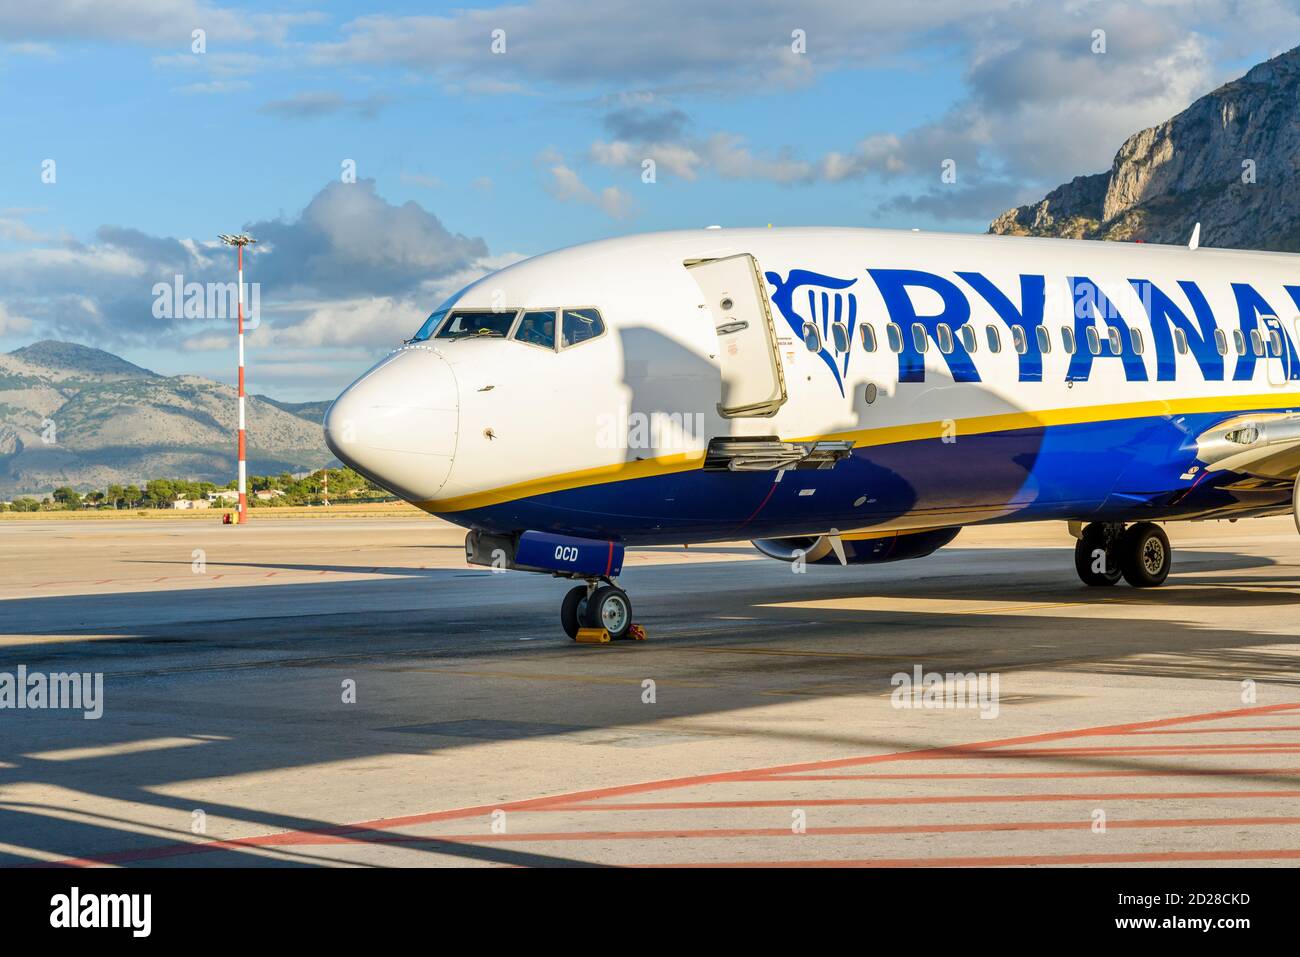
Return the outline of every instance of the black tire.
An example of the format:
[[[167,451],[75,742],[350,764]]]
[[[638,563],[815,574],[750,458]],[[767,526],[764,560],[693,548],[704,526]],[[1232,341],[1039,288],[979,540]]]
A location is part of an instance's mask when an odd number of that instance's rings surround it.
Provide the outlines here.
[[[581,623],[588,590],[584,584],[573,588],[566,594],[561,607],[561,623],[566,634],[572,639],[576,639]]]
[[[1106,587],[1116,585],[1121,578],[1122,572],[1114,541],[1105,525],[1098,523],[1085,528],[1083,535],[1076,543],[1074,557],[1076,572],[1083,583],[1091,587]],[[1096,570],[1100,560],[1101,570]]]
[[[1159,526],[1144,521],[1128,528],[1120,541],[1120,564],[1124,578],[1132,587],[1155,587],[1164,583],[1169,573],[1172,560],[1172,550],[1167,536]]]
[[[588,601],[582,614],[585,627],[604,628],[609,632],[611,640],[620,640],[626,637],[632,625],[632,606],[627,593],[613,585],[604,585],[596,589]]]

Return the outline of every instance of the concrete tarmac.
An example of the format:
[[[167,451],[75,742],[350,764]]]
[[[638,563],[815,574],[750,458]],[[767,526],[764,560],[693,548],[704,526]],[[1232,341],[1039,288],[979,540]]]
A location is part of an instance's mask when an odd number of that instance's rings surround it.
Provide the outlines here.
[[[4,674],[103,673],[103,717],[87,721],[80,710],[0,709],[0,864],[353,866],[532,865],[1294,865],[1300,854],[1300,540],[1290,518],[1165,526],[1175,547],[1174,572],[1162,589],[1086,589],[1075,578],[1066,526],[1058,523],[969,530],[930,558],[873,567],[812,567],[800,575],[743,543],[631,550],[622,579],[649,640],[579,647],[561,633],[557,609],[568,584],[539,575],[490,572],[463,564],[463,531],[424,517],[287,520],[256,512],[246,528],[164,520],[0,522],[0,682]],[[943,683],[928,697],[893,693],[916,675]],[[973,675],[985,698],[951,694],[962,678]]]

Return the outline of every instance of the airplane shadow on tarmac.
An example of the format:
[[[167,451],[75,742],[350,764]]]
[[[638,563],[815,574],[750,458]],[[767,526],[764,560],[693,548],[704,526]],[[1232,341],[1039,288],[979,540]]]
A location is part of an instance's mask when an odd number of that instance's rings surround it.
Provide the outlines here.
[[[32,711],[0,714],[0,865],[157,849],[160,864],[175,844],[191,839],[192,811],[238,822],[238,834],[337,829],[346,822],[275,811],[262,801],[232,802],[187,796],[209,779],[315,771],[329,789],[382,788],[386,755],[433,755],[491,740],[635,727],[646,720],[637,695],[644,675],[659,676],[664,689],[653,720],[700,718],[777,702],[785,695],[887,694],[890,675],[922,663],[927,670],[1040,671],[1299,683],[1292,636],[1189,621],[1178,610],[1269,606],[1285,621],[1300,599],[1293,575],[1232,573],[1274,566],[1268,559],[1189,549],[1180,552],[1170,584],[1162,589],[1087,590],[1073,579],[1068,550],[967,548],[941,552],[921,563],[861,568],[813,568],[798,576],[776,562],[697,562],[628,567],[623,578],[651,640],[592,648],[573,645],[559,632],[556,609],[566,584],[539,576],[458,569],[376,568],[374,578],[16,599],[5,601],[0,670],[105,672],[105,716],[89,722],[78,712]],[[917,743],[885,727],[855,724],[821,734],[760,731],[816,744],[849,744],[864,754],[908,749]],[[328,850],[226,848],[179,859],[191,865],[307,865],[328,862]],[[428,841],[418,850],[475,862],[564,866],[578,861],[498,846]],[[357,573],[366,567],[302,562],[212,565],[213,569]],[[351,841],[392,841],[393,832],[348,826]],[[1067,760],[1092,770],[1118,766],[1118,759],[1094,754]],[[431,761],[426,811],[440,808],[436,761]],[[341,703],[340,681],[357,680],[357,704]],[[1160,769],[1161,760],[1129,756],[1122,767]],[[718,734],[737,735],[735,725],[718,724]]]

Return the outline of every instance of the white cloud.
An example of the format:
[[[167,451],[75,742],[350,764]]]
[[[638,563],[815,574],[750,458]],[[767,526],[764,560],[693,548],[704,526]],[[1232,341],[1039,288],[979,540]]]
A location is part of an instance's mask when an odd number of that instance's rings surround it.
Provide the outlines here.
[[[319,306],[308,313],[304,319],[274,332],[274,343],[296,346],[325,347],[383,343],[394,345],[414,333],[429,310],[428,304],[421,305],[410,299],[398,299],[391,297],[362,297],[354,299],[334,301]]]
[[[46,238],[31,227],[21,217],[0,215],[0,238],[19,243],[32,243],[42,241]]]
[[[33,328],[33,323],[29,318],[11,313],[5,303],[0,302],[0,336],[12,334],[25,334]]]
[[[504,85],[541,82],[584,87],[609,83],[714,90],[752,89],[755,84],[788,87],[807,83],[816,72],[851,64],[857,67],[890,59],[903,37],[923,35],[949,19],[974,16],[979,3],[940,0],[908,5],[882,0],[827,0],[795,11],[777,4],[735,0],[701,4],[693,0],[664,0],[650,5],[639,0],[610,0],[596,5],[584,0],[536,0],[484,9],[460,9],[441,16],[366,15],[345,24],[342,39],[313,46],[310,55],[318,62],[396,65],[444,77],[448,82]],[[805,30],[807,54],[793,52],[792,30]],[[504,30],[505,53],[492,53],[493,30]],[[983,11],[1006,8],[1013,0],[984,0]],[[580,44],[581,55],[575,61],[575,40]]]
[[[216,76],[226,77],[248,75],[258,72],[272,65],[274,61],[270,58],[260,54],[246,51],[215,51],[198,54],[188,52],[154,56],[151,60],[152,65],[163,68],[194,72],[201,71]]]
[[[755,156],[746,144],[743,137],[728,133],[718,133],[708,139],[704,147],[704,153],[709,163],[724,179],[755,179],[783,183],[807,181],[813,177],[814,169],[809,163],[795,158],[787,152],[773,157]]]
[[[74,272],[83,272],[90,283],[103,278],[143,276],[148,268],[147,263],[129,250],[109,244],[85,244],[70,242],[58,246],[13,250],[0,253],[0,273],[9,289],[40,291],[51,279],[64,279]]]
[[[184,94],[218,94],[242,92],[252,89],[252,83],[248,81],[236,81],[214,80],[212,81],[187,84],[174,88],[176,92]]]
[[[192,352],[217,351],[231,348],[234,337],[229,334],[223,335],[215,333],[206,333],[198,335],[187,337],[180,341],[180,346],[183,351]]]
[[[521,254],[509,253],[497,256],[487,256],[461,269],[425,283],[417,290],[402,296],[360,296],[344,299],[286,302],[277,307],[278,316],[292,321],[278,323],[270,334],[278,355],[284,354],[284,347],[298,347],[304,349],[338,348],[352,346],[371,348],[390,347],[411,336],[433,309],[449,297],[483,276],[523,259]]]
[[[558,200],[597,207],[612,219],[625,219],[634,215],[634,205],[629,195],[619,187],[607,186],[597,192],[583,182],[579,174],[564,162],[557,162],[549,153],[542,153],[542,161],[547,164],[544,184],[547,191]]]
[[[164,47],[189,47],[193,29],[204,29],[212,40],[220,39],[226,43],[257,40],[283,42],[292,27],[321,22],[322,15],[314,13],[268,14],[234,9],[195,0],[42,0],[38,3],[8,3],[0,6],[0,39],[15,41],[73,40],[119,42]]]
[[[55,57],[56,53],[53,47],[47,43],[24,42],[6,44],[2,49],[2,52],[20,56],[27,56],[45,59],[51,59]]]
[[[489,254],[484,241],[449,232],[434,214],[412,201],[395,207],[378,195],[373,179],[352,183],[332,182],[320,190],[295,221],[271,220],[249,224],[247,230],[261,241],[253,260],[265,284],[296,296],[299,290],[344,295],[395,295],[464,268]]]
[[[689,181],[697,179],[708,162],[696,146],[683,142],[652,142],[634,143],[620,140],[611,142],[595,141],[589,149],[589,158],[594,162],[607,167],[640,167],[646,158],[653,160],[658,168]]]
[[[372,95],[356,99],[350,99],[332,91],[315,91],[295,94],[289,98],[267,102],[257,109],[259,113],[286,119],[308,119],[342,113],[351,113],[366,119],[374,118],[391,103],[391,98],[381,95]]]
[[[808,38],[808,60],[818,72],[885,62],[899,67],[895,51],[906,50],[909,64],[922,64],[936,52],[965,63],[964,81],[937,118],[863,136],[817,155],[783,148],[759,149],[735,131],[691,132],[691,121],[660,92],[643,91],[614,98],[603,124],[613,137],[594,140],[586,153],[590,161],[611,168],[635,169],[646,157],[654,160],[660,172],[692,182],[704,176],[788,184],[837,183],[866,178],[893,181],[898,208],[962,210],[967,218],[991,218],[1003,209],[982,205],[1029,191],[1038,194],[1076,175],[1108,168],[1115,152],[1128,135],[1167,119],[1228,78],[1215,64],[1216,37],[1224,34],[1235,49],[1274,43],[1275,30],[1300,27],[1300,15],[1282,0],[1256,0],[1247,18],[1234,0],[1204,0],[1195,4],[1097,0],[1063,5],[986,2],[903,7],[884,3],[829,4],[799,18]],[[780,16],[761,8],[749,19],[771,34]],[[721,75],[733,68],[726,55],[714,58],[718,90],[729,88]],[[733,35],[737,48],[753,55],[748,24]],[[955,185],[936,188],[947,160],[958,173]],[[709,48],[710,41],[694,37],[684,47],[699,53]],[[747,76],[758,90],[775,82],[765,74]],[[1094,30],[1105,30],[1105,52],[1094,52]],[[653,29],[630,42],[653,44]],[[818,17],[834,9],[835,30]],[[709,14],[725,18],[736,11],[712,7]],[[855,33],[854,22],[870,18],[870,27]],[[852,111],[848,111],[840,127],[852,131]],[[639,75],[630,69],[623,78],[635,82]],[[699,61],[688,72],[707,68]]]
[[[246,229],[261,240],[246,263],[247,281],[259,283],[262,326],[254,334],[304,345],[390,344],[411,333],[448,285],[457,289],[496,266],[482,240],[451,233],[433,215],[414,202],[393,206],[378,195],[371,180],[326,185],[297,218],[246,224]],[[27,229],[21,218],[5,216],[0,225],[18,246],[0,252],[0,282],[10,314],[28,319],[44,334],[94,341],[105,346],[144,343],[168,345],[195,353],[220,348],[229,333],[219,319],[165,319],[154,316],[155,284],[172,285],[179,274],[184,283],[230,283],[232,262],[229,250],[213,241],[155,236],[124,227],[102,226],[91,241],[51,240]]]

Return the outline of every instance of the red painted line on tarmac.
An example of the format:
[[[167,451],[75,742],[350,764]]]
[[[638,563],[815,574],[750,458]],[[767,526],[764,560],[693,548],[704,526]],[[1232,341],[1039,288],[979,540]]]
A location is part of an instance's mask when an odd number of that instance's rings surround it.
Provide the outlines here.
[[[1286,754],[1300,751],[1300,743],[1279,743],[1233,744],[1228,743],[1185,745],[1108,746],[1101,745],[1072,747],[992,750],[973,750],[965,746],[942,748],[916,753],[900,760],[916,761],[975,760],[1015,760],[1041,758],[1047,759],[1130,754],[1135,756],[1217,754]]]
[[[773,766],[766,768],[718,772],[591,789],[517,801],[488,804],[245,838],[232,841],[173,844],[48,863],[40,866],[85,866],[100,863],[122,863],[230,849],[293,843],[308,835],[342,835],[398,828],[490,814],[494,810],[512,811],[547,810],[551,807],[618,796],[725,782],[754,780],[764,775],[789,774],[916,759],[935,754],[967,756],[998,748],[1094,736],[1110,736],[1136,730],[1299,710],[1300,702],[1244,708],[1090,728],[1045,732],[960,746],[903,751]],[[1251,792],[1260,797],[1268,792]]]
[[[1015,749],[987,751],[972,754],[956,749],[947,753],[936,753],[919,756],[914,760],[1018,759],[1072,757],[1094,755],[1126,755],[1242,754],[1261,753],[1300,753],[1300,743],[1290,742],[1272,743],[1218,744],[1162,745],[1138,746],[1088,746],[1053,748]]]
[[[1036,734],[957,746],[947,746],[859,757],[826,760],[780,766],[746,772],[731,772],[720,775],[699,777],[732,780],[768,774],[785,774],[864,765],[892,761],[924,760],[930,757],[968,757],[1008,747],[1086,737],[1103,737],[1124,734],[1138,730],[1261,714],[1299,710],[1299,702],[1245,708],[1114,725]],[[709,780],[685,778],[661,782],[664,787],[688,786],[699,783],[713,783]],[[657,790],[657,785],[635,786],[641,790]]]
[[[665,864],[648,866],[669,867],[789,868],[794,867],[823,868],[871,868],[975,867],[1149,863],[1212,861],[1300,860],[1300,849],[1286,848],[1265,850],[1144,852],[1124,854],[1094,854],[948,857],[841,860],[811,860],[736,862],[705,862],[693,864]]]
[[[411,834],[391,833],[373,836],[331,835],[306,835],[294,846],[315,846],[360,843],[395,844],[435,844],[441,842],[471,844],[625,840],[703,839],[754,837],[853,836],[876,835],[974,833],[1023,831],[1091,830],[1092,820],[1074,821],[1036,821],[954,824],[878,825],[811,827],[797,833],[790,827],[750,828],[721,828],[531,832],[496,834]],[[1126,820],[1106,819],[1106,829],[1142,829],[1259,826],[1272,827],[1300,825],[1300,817],[1243,817],[1235,818],[1141,819]]]
[[[1265,726],[1191,729],[1161,729],[1145,731],[1131,732],[1136,735],[1210,734],[1233,733],[1254,733],[1284,731],[1300,731],[1300,725],[1277,725],[1273,726],[1263,725]]]
[[[1278,768],[1256,767],[1252,768],[1201,769],[1193,768],[1154,770],[1101,770],[1045,772],[953,772],[898,774],[885,773],[851,774],[770,775],[748,779],[746,783],[765,783],[769,781],[932,780],[1057,779],[1127,777],[1233,776],[1260,775],[1279,777],[1300,773],[1300,767],[1288,767]]]
[[[768,828],[737,828],[665,829],[630,831],[565,831],[498,834],[415,834],[387,833],[375,835],[304,834],[292,844],[299,847],[355,844],[414,845],[449,843],[476,845],[480,844],[553,843],[613,840],[673,840],[756,838],[781,838],[919,834],[984,833],[1029,831],[1091,830],[1092,821],[1051,821],[1047,822],[1003,822],[979,824],[944,824],[811,827],[797,834],[790,827]],[[1244,817],[1240,818],[1211,818],[1107,820],[1107,829],[1144,829],[1300,825],[1300,817]],[[244,846],[242,841],[222,844],[232,849]]]
[[[552,805],[539,810],[560,812],[577,811],[639,811],[758,808],[830,806],[887,806],[940,804],[1027,803],[1081,801],[1095,802],[1141,800],[1284,798],[1300,797],[1300,790],[1198,792],[1125,792],[1090,794],[949,795],[942,796],[864,797],[817,799],[790,798],[781,800],[706,801],[570,804]]]
[[[1211,743],[1151,745],[1130,746],[1126,745],[1092,747],[1088,746],[999,751],[998,754],[1030,755],[1041,754],[1067,754],[1096,751],[1107,753],[1146,753],[1153,750],[1185,752],[1212,751],[1228,748],[1238,750],[1300,748],[1300,742],[1275,742],[1235,743]]]

